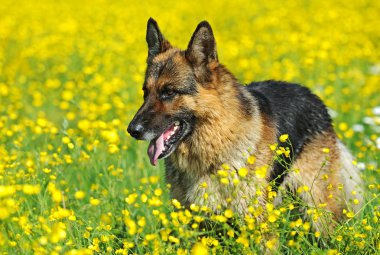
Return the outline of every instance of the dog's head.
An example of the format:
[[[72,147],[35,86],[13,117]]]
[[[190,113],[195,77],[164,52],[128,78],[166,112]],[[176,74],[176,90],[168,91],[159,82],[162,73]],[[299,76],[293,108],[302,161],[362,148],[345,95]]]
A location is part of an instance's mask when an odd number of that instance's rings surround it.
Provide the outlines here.
[[[212,82],[212,71],[218,64],[215,39],[210,24],[205,21],[198,25],[185,51],[173,47],[164,37],[160,31],[156,21],[151,18],[148,21],[146,39],[148,46],[147,68],[143,86],[144,96],[144,102],[128,126],[128,131],[135,139],[150,140],[148,151],[151,164],[156,165],[158,159],[167,157],[177,148],[180,143],[190,136],[196,125],[199,112],[204,105],[199,97],[201,90],[210,89]]]

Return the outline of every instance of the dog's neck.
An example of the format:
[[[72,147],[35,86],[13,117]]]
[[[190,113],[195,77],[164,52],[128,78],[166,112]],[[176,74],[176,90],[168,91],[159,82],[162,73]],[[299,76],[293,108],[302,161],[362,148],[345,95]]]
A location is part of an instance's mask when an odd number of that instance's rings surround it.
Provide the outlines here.
[[[201,176],[214,173],[223,163],[228,164],[233,168],[237,169],[243,167],[249,154],[254,152],[263,132],[263,118],[258,109],[258,104],[255,100],[243,86],[238,84],[237,80],[222,66],[217,66],[213,73],[211,88],[207,87],[200,87],[199,90],[209,90],[198,93],[204,96],[197,98],[199,106],[203,108],[196,111],[199,113],[195,127],[191,135],[181,143],[177,149],[170,157],[171,162],[179,171],[183,171],[193,175]]]

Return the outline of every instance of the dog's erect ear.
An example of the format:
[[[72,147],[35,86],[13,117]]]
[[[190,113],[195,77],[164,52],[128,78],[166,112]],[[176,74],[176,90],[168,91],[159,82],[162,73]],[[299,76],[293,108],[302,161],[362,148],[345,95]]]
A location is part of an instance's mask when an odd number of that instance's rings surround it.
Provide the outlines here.
[[[212,29],[210,25],[207,21],[202,21],[197,27],[193,34],[186,51],[186,56],[189,61],[195,66],[199,66],[203,64],[206,64],[212,61],[218,61],[217,53],[216,48],[216,44]]]
[[[146,40],[148,45],[148,59],[147,61],[149,62],[157,55],[167,50],[172,47],[171,46],[169,42],[165,39],[160,31],[157,23],[154,19],[150,18],[148,21],[147,26]]]

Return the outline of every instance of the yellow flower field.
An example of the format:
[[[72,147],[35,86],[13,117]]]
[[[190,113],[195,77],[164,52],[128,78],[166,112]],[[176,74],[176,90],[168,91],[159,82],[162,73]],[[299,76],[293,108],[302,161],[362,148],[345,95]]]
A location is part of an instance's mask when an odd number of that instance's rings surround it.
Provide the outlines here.
[[[0,254],[261,254],[264,246],[275,254],[379,254],[380,248],[380,20],[380,2],[367,0],[355,1],[308,1],[294,0],[286,1],[210,0],[205,3],[200,1],[68,1],[21,1],[2,0],[0,7]],[[175,45],[185,48],[197,24],[207,19],[213,27],[218,47],[219,58],[244,84],[254,80],[275,79],[301,83],[309,87],[328,104],[338,134],[353,153],[365,183],[366,201],[358,214],[345,210],[347,220],[326,238],[314,231],[309,222],[290,214],[295,205],[291,199],[278,208],[269,203],[261,211],[252,209],[252,215],[267,214],[268,221],[257,225],[254,217],[236,218],[230,209],[219,215],[207,214],[208,209],[197,205],[185,210],[176,200],[170,199],[163,175],[164,166],[151,167],[146,152],[148,142],[134,141],[125,130],[142,101],[142,90],[147,52],[145,37],[148,17],[156,18],[165,36]],[[218,222],[215,229],[206,231],[199,226],[208,221]],[[319,207],[306,211],[312,217],[321,217]],[[244,178],[248,171],[243,168],[239,170],[239,177]],[[299,192],[309,192],[305,185]],[[275,191],[267,190],[271,196],[276,196]]]

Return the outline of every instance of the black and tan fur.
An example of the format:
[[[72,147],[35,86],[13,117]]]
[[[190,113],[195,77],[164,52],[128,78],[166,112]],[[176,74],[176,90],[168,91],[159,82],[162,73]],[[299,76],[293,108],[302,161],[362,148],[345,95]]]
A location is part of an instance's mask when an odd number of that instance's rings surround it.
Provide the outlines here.
[[[163,37],[154,19],[149,19],[147,32],[148,54],[146,77],[144,84],[144,102],[127,129],[134,138],[155,141],[175,120],[181,123],[180,131],[169,154],[165,155],[166,179],[171,185],[171,195],[187,207],[193,204],[205,205],[215,212],[221,211],[227,207],[231,208],[238,214],[243,215],[247,213],[247,209],[259,189],[264,194],[259,200],[258,206],[266,204],[265,187],[272,182],[275,189],[289,191],[297,195],[297,189],[306,184],[310,190],[299,195],[306,205],[313,207],[326,203],[326,208],[338,220],[342,218],[342,209],[352,205],[352,199],[356,198],[361,201],[361,180],[358,172],[351,162],[353,158],[337,138],[326,108],[319,98],[308,89],[299,85],[274,81],[255,82],[243,87],[237,80],[218,60],[215,41],[211,27],[207,22],[201,22],[196,29],[185,52],[173,46]],[[277,140],[281,134],[288,134],[292,145],[285,166],[274,160],[274,153],[268,145],[289,146]],[[227,164],[230,168],[230,184],[221,184],[216,175],[222,164]],[[247,167],[250,175],[241,179],[238,185],[232,183],[232,179],[236,177],[236,172],[242,167]],[[257,178],[254,173],[257,168],[265,165],[269,166],[266,178]],[[250,154],[256,157],[255,164],[247,165],[247,158]],[[315,227],[322,230],[322,222],[316,222]],[[280,194],[275,200],[277,204],[282,202]],[[330,153],[323,152],[322,148],[330,148]],[[351,194],[355,189],[356,197]],[[342,184],[343,190],[338,189]],[[230,190],[234,190],[233,197]]]

